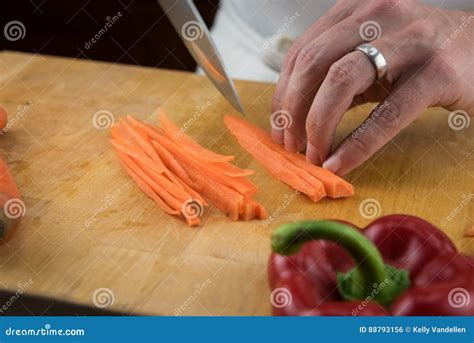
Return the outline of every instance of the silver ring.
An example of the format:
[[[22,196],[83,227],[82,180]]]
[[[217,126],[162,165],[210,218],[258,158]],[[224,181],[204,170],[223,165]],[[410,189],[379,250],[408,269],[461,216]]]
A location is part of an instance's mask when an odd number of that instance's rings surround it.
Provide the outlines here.
[[[374,66],[377,74],[377,78],[376,82],[383,80],[386,76],[388,71],[388,67],[385,59],[378,49],[374,46],[368,43],[363,43],[354,49],[364,53],[370,60]]]

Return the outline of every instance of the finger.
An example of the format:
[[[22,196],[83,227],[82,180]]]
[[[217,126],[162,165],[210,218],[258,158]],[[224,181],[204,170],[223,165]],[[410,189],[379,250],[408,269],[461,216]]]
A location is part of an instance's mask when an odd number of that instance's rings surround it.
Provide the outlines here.
[[[393,93],[377,106],[374,109],[364,122],[348,136],[342,142],[328,159],[324,162],[323,167],[342,176],[364,162],[378,150],[396,136],[399,132],[413,121],[417,116],[420,113],[430,105],[431,101],[431,95],[422,86],[423,82],[418,79],[407,83],[400,81],[395,85]]]
[[[281,70],[279,79],[277,83],[272,102],[272,113],[283,109],[283,101],[285,92],[299,52],[306,44],[314,39],[338,22],[350,15],[352,8],[351,6],[343,6],[339,3],[335,5],[304,33],[302,37],[297,40],[292,46],[286,55],[284,63]],[[283,133],[284,131],[277,128],[272,130],[272,136],[275,141],[283,145]]]
[[[401,38],[398,34],[371,42],[381,53],[384,57],[388,66],[388,74],[383,82],[375,83],[376,77],[376,69],[367,55],[360,51],[354,51],[342,58],[332,65],[311,106],[306,123],[307,145],[306,154],[307,160],[315,164],[320,164],[325,161],[332,147],[337,126],[343,117],[344,113],[350,108],[353,101],[362,96],[368,99],[380,101],[387,95],[391,83],[413,64],[417,64],[420,57],[411,53],[412,47],[412,40],[399,40]],[[398,52],[393,47],[393,41],[401,41]]]
[[[306,132],[305,125],[307,116],[317,92],[332,64],[341,58],[362,42],[362,38],[358,34],[354,34],[354,28],[357,24],[353,22],[353,18],[347,18],[329,29],[307,45],[300,52],[296,60],[284,97],[284,104],[285,108],[292,117],[292,125],[285,130],[284,141],[285,139],[285,147],[292,152],[306,140]],[[339,44],[334,44],[335,40]]]

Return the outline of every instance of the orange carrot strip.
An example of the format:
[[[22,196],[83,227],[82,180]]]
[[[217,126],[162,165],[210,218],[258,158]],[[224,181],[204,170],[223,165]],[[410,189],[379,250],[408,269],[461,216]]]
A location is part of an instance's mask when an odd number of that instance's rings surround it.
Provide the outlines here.
[[[181,211],[182,203],[166,190],[152,179],[144,172],[140,168],[132,158],[125,154],[119,151],[117,151],[121,160],[134,172],[147,184],[172,208],[176,210]]]
[[[204,174],[202,174],[196,169],[190,168],[193,173],[190,174],[194,181],[198,183],[201,187],[201,193],[208,199],[211,204],[229,216],[233,220],[239,220],[239,209],[244,198],[243,196],[230,188],[211,179]]]
[[[304,156],[298,153],[293,153],[288,151],[282,146],[276,143],[274,143],[269,134],[265,131],[238,117],[228,115],[223,119],[228,127],[232,127],[231,131],[249,135],[253,135],[259,138],[262,142],[273,150],[283,155],[288,160],[300,168],[303,169],[313,176],[321,181],[324,185],[327,195],[333,198],[346,197],[351,196],[355,193],[352,185],[338,176],[325,169],[307,162]]]
[[[175,158],[183,163],[186,168],[192,167],[194,169],[222,184],[226,185],[240,193],[246,196],[251,196],[256,193],[257,187],[248,180],[242,177],[233,177],[233,178],[223,175],[212,168],[212,166],[209,166],[190,156],[180,149],[175,143],[160,135],[152,137],[156,140],[151,144],[158,144],[169,151]]]
[[[118,150],[127,155],[134,158],[135,159],[148,166],[155,171],[160,174],[164,173],[165,170],[156,165],[156,163],[143,153],[134,149],[134,148],[123,144],[113,139],[109,140],[113,146]]]
[[[251,155],[275,177],[281,181],[289,185],[295,189],[309,196],[315,203],[325,196],[325,192],[324,187],[321,182],[316,179],[310,180],[313,182],[309,183],[305,180],[311,179],[311,176],[301,169],[296,167],[282,156],[269,148],[258,140],[253,137],[237,133],[231,131],[235,136],[244,149],[248,151]],[[305,174],[304,178],[300,177]]]
[[[265,219],[267,218],[267,214],[265,208],[254,200],[250,198],[245,198],[243,202],[239,211],[240,218],[247,221],[256,218],[261,219]]]
[[[25,209],[22,201],[20,192],[14,179],[5,161],[0,156],[0,204],[3,216],[1,220],[3,226],[0,235],[0,243],[4,243],[10,240],[15,234],[18,228]],[[8,216],[9,212],[12,216]]]
[[[254,174],[254,170],[243,169],[239,168],[228,162],[216,162],[212,163],[212,165],[215,169],[221,172],[226,175],[233,177],[239,177],[248,176]]]
[[[203,147],[197,143],[167,118],[165,114],[161,111],[159,118],[160,118],[160,124],[167,136],[189,153],[198,158],[204,160],[211,162],[220,162],[233,161],[235,156],[226,156],[218,154]]]
[[[149,197],[154,200],[157,205],[164,211],[169,214],[175,215],[179,215],[180,212],[171,208],[159,197],[143,179],[139,177],[137,173],[135,173],[132,169],[128,167],[126,163],[119,157],[120,162],[126,171],[135,182],[139,188],[141,190]]]
[[[177,177],[187,185],[199,192],[199,187],[196,183],[192,181],[188,174],[181,165],[174,157],[174,156],[161,146],[157,144],[152,144],[152,146],[158,154],[167,168],[174,173],[175,173]]]

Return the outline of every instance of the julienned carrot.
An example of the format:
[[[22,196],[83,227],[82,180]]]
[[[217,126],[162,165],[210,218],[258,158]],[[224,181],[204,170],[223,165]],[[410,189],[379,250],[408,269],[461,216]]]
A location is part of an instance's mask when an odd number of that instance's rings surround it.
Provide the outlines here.
[[[5,161],[0,156],[0,205],[3,211],[0,211],[0,217],[2,228],[0,231],[0,243],[4,243],[10,239],[13,236],[17,229],[21,218],[24,214],[25,209],[24,204],[21,199],[21,196],[18,188],[13,178]]]
[[[244,177],[253,173],[253,171],[239,168],[228,162],[234,157],[219,155],[202,147],[187,136],[177,142],[170,135],[177,132],[178,128],[166,117],[163,122],[166,130],[146,124],[129,116],[126,121],[122,121],[112,127],[112,144],[126,170],[145,194],[154,199],[157,204],[168,213],[184,217],[189,226],[199,225],[199,218],[192,213],[188,213],[186,202],[190,200],[198,202],[201,207],[209,205],[204,198],[210,201],[214,206],[227,214],[233,220],[243,219],[248,220],[255,218],[265,219],[267,215],[263,206],[250,198],[257,190],[256,186]]]
[[[182,201],[180,201],[152,179],[144,172],[141,169],[132,158],[123,153],[118,151],[119,156],[122,161],[135,173],[151,188],[173,209],[180,211],[182,205]]]
[[[199,191],[199,186],[191,180],[188,174],[175,158],[174,158],[172,154],[158,144],[152,144],[152,146],[160,157],[167,168],[186,184],[191,187]]]
[[[179,128],[167,118],[165,114],[161,110],[159,117],[160,123],[166,135],[172,140],[179,145],[185,150],[189,153],[201,159],[211,162],[229,162],[234,160],[234,156],[226,156],[215,153],[203,147],[197,143],[187,135]]]
[[[231,132],[236,133],[238,132],[243,134],[252,135],[259,138],[262,142],[273,150],[279,153],[298,167],[306,171],[313,176],[318,179],[324,184],[325,190],[328,196],[335,198],[352,196],[354,193],[353,186],[349,183],[336,175],[325,169],[314,165],[306,161],[305,157],[298,153],[293,153],[288,151],[282,146],[273,142],[269,134],[265,131],[238,117],[228,115],[223,119]]]
[[[127,172],[132,178],[140,189],[148,196],[155,201],[160,208],[167,213],[174,215],[179,215],[180,212],[168,206],[153,190],[141,177],[130,168],[127,165],[120,157],[119,159],[122,165]]]
[[[190,167],[191,172],[192,170],[191,176],[195,182],[197,182],[201,187],[201,193],[217,208],[228,215],[233,220],[239,220],[239,211],[240,205],[245,198],[244,196],[227,186],[219,183],[209,178],[198,170]]]
[[[324,187],[321,182],[313,178],[303,170],[296,167],[282,156],[269,148],[258,140],[244,134],[238,133],[236,137],[240,144],[260,163],[275,177],[285,183],[297,190],[309,196],[311,200],[316,202],[325,196],[325,192]],[[302,179],[301,174],[307,174]],[[311,183],[307,181],[308,179]]]
[[[128,132],[141,149],[154,161],[155,161],[159,169],[163,170],[163,174],[167,176],[172,182],[176,184],[181,188],[183,187],[177,180],[173,173],[165,166],[162,160],[157,153],[153,147],[148,137],[145,133],[141,133],[138,129],[132,127],[128,122],[124,122],[123,125],[124,129]]]
[[[199,161],[188,155],[178,147],[175,143],[160,135],[154,137],[155,141],[154,144],[159,144],[173,154],[176,159],[184,164],[197,170],[218,182],[226,185],[244,195],[249,197],[255,194],[257,190],[256,186],[246,179],[242,177],[229,177],[216,171],[213,167]]]
[[[134,159],[138,160],[145,165],[147,165],[152,169],[158,173],[160,174],[164,173],[165,170],[156,165],[153,160],[152,160],[142,152],[139,151],[141,150],[136,150],[132,147],[126,145],[115,140],[115,139],[111,139],[113,140],[110,140],[111,144],[118,150],[127,155],[134,158]]]

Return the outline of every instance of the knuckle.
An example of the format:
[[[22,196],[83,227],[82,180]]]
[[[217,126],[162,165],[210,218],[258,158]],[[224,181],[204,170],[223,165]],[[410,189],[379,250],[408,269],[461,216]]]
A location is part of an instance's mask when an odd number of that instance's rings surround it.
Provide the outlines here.
[[[314,47],[310,46],[306,46],[300,50],[296,58],[295,67],[296,68],[305,70],[311,68],[311,66],[315,64],[315,61],[317,57],[317,51],[319,50]]]
[[[330,68],[326,78],[328,85],[332,88],[348,88],[352,86],[357,77],[357,69],[355,65],[355,61],[351,59],[345,59],[337,62],[333,64]]]
[[[377,115],[376,120],[376,124],[384,131],[392,133],[400,130],[401,126],[401,119],[400,110],[398,106],[392,103],[388,103],[388,105]],[[374,113],[377,114],[377,108]]]
[[[371,150],[370,143],[369,145],[367,141],[358,137],[357,138],[353,138],[351,144],[350,148],[355,150],[358,154],[358,155],[367,156],[371,155],[372,151]]]

